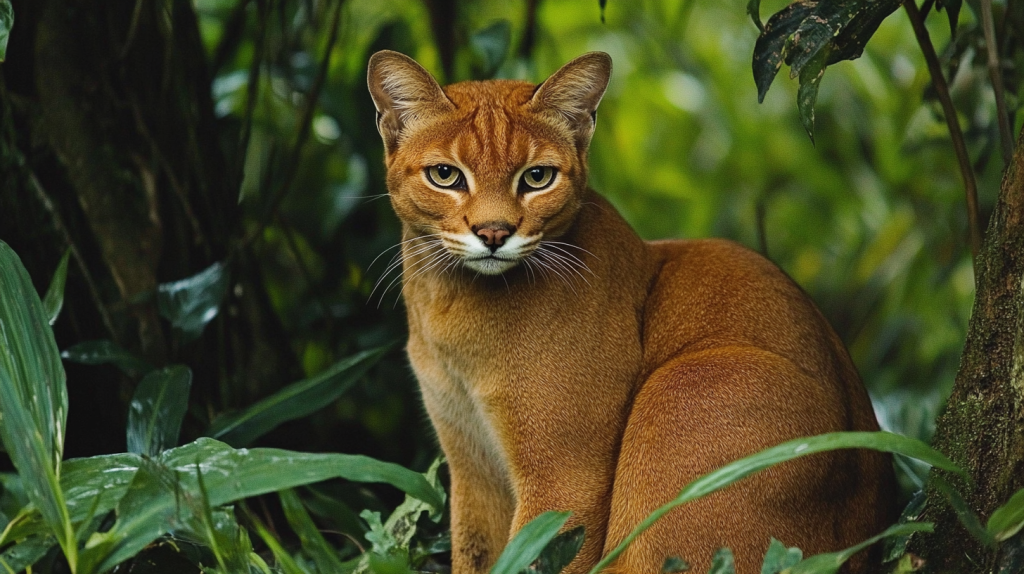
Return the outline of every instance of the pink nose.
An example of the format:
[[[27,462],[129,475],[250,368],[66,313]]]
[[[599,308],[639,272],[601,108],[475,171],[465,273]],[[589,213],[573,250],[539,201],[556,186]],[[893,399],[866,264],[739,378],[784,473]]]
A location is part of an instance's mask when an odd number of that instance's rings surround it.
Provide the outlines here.
[[[471,230],[493,251],[504,244],[506,238],[515,233],[516,227],[504,222],[489,222],[478,226],[471,226]]]

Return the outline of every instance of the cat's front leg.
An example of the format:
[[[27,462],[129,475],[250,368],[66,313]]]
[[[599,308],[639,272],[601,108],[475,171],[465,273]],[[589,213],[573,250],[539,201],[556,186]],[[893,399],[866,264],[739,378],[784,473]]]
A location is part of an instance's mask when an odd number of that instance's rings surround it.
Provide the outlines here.
[[[508,542],[515,504],[507,479],[498,466],[489,463],[471,437],[441,422],[435,423],[442,447],[446,455],[451,479],[450,494],[451,508],[452,574],[483,574],[489,571]]]

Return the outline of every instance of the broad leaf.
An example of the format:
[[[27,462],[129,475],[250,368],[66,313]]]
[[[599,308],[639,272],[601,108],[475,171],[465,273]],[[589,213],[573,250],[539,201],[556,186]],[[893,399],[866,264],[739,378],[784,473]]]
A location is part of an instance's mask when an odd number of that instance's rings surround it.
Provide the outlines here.
[[[129,407],[127,430],[127,446],[129,452],[154,456],[177,444],[181,425],[187,406],[192,374],[188,368],[182,365],[175,365],[167,368],[151,372],[142,379],[136,389]]]
[[[284,422],[306,416],[334,402],[354,384],[386,352],[386,347],[366,351],[340,361],[316,376],[292,384],[240,412],[217,418],[207,435],[237,447],[247,446],[260,436],[272,430]]]
[[[75,564],[76,550],[67,509],[58,479],[63,451],[67,411],[65,375],[55,341],[42,304],[21,261],[6,243],[0,241],[0,434],[6,451],[22,479],[26,494],[58,538],[71,564]]]
[[[154,367],[142,359],[128,352],[110,340],[97,340],[93,341],[85,341],[74,345],[61,353],[61,357],[72,362],[91,365],[112,364],[130,376],[149,373]]]
[[[966,473],[942,454],[918,440],[887,432],[836,432],[791,440],[736,461],[700,477],[688,484],[676,498],[654,511],[592,569],[590,574],[596,574],[613,562],[632,541],[655,522],[676,507],[726,487],[753,474],[777,464],[819,452],[849,448],[863,448],[901,454],[918,459],[939,468],[966,476]]]
[[[753,73],[759,96],[759,102],[763,100],[783,61],[791,65],[791,78],[800,77],[801,93],[798,100],[804,126],[813,135],[813,103],[817,93],[817,85],[826,66],[843,60],[856,59],[862,54],[864,47],[884,19],[902,4],[902,0],[798,0],[770,17],[755,45],[753,61]],[[806,108],[808,101],[812,109]]]
[[[760,17],[760,0],[748,0],[747,8],[747,12],[755,25],[762,34],[764,33],[765,29]]]
[[[762,563],[761,574],[777,574],[798,563],[803,559],[803,552],[798,548],[788,548],[780,541],[772,537],[769,546]]]
[[[6,52],[9,35],[13,25],[14,19],[13,8],[8,0],[0,0],[0,62],[4,61],[6,57]]]
[[[118,504],[118,520],[108,532],[92,535],[82,560],[100,569],[111,567],[130,557],[158,537],[176,526],[189,526],[190,515],[180,516],[176,512],[193,508],[216,507],[245,498],[337,477],[360,482],[386,482],[428,502],[434,508],[442,508],[444,503],[433,486],[421,475],[397,465],[357,455],[300,453],[276,449],[234,449],[213,439],[203,438],[190,444],[166,451],[156,461],[147,461],[136,474],[126,495]],[[202,474],[203,488],[200,492],[198,474]]]
[[[563,512],[548,511],[538,516],[522,527],[507,545],[490,571],[490,574],[518,574],[525,569],[538,558],[543,550],[556,536],[571,514],[569,511]]]
[[[190,278],[158,285],[157,306],[161,315],[170,321],[173,327],[180,331],[185,342],[193,340],[199,337],[207,324],[218,314],[221,303],[227,294],[229,285],[229,273],[224,265],[218,262]]]
[[[56,270],[43,300],[43,305],[48,318],[48,322],[51,326],[55,323],[63,305],[65,287],[68,262],[70,255],[70,250],[68,250],[61,259]]]
[[[661,570],[663,574],[676,574],[686,572],[688,572],[691,568],[688,562],[687,562],[678,556],[669,556],[663,563]],[[752,3],[758,1],[756,0],[752,0]]]
[[[996,541],[1003,541],[1013,536],[1024,527],[1024,488],[1016,492],[1008,501],[993,512],[987,523],[987,531],[993,536]]]
[[[816,555],[806,559],[795,565],[789,570],[789,574],[835,574],[852,556],[871,545],[887,537],[905,535],[915,532],[932,532],[934,526],[930,523],[909,523],[893,525],[881,533],[847,549],[838,552]]]

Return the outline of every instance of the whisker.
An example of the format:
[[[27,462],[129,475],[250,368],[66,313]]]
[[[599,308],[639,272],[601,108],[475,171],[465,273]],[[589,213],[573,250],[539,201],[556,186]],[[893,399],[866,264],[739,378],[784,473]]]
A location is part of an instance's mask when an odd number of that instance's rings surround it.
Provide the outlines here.
[[[550,249],[554,249],[566,257],[571,261],[591,274],[596,276],[593,272],[587,265],[587,264],[578,257],[562,248],[555,245],[543,245],[540,247],[548,247],[550,252]]]
[[[577,245],[571,243],[549,240],[546,241],[543,241],[544,244],[559,245],[578,249],[591,256],[598,260],[601,259],[588,250]]]
[[[431,260],[438,255],[437,254],[426,249],[421,249],[415,253],[422,254],[415,260],[410,262],[410,268],[413,268],[425,261]],[[398,274],[388,285],[384,290],[378,302],[378,309],[387,293],[398,281],[402,280],[404,273],[404,271]],[[437,240],[436,243],[431,243],[430,247],[437,247],[441,245],[441,241]],[[415,255],[408,255],[403,258],[403,263]]]
[[[430,235],[417,236],[400,242],[386,249],[376,256],[374,260],[366,267],[368,271],[380,257],[389,251],[398,247],[402,246],[404,244],[417,239],[423,239],[431,237],[440,236],[440,233],[428,234]]]
[[[556,264],[561,268],[576,274],[581,279],[589,286],[589,282],[586,278],[577,268],[572,265],[572,261],[554,252],[542,249],[538,249],[538,253],[550,258],[552,262]]]

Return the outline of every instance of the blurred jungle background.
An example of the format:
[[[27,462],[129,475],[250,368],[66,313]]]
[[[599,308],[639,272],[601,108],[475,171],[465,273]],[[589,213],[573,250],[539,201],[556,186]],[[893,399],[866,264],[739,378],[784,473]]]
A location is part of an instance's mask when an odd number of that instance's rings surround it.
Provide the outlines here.
[[[513,77],[538,82],[585,50],[608,51],[615,65],[591,147],[591,185],[611,200],[644,238],[726,237],[766,254],[810,294],[850,349],[885,428],[927,440],[955,378],[975,291],[963,186],[943,116],[908,18],[902,10],[885,19],[859,59],[829,66],[818,94],[814,143],[802,127],[796,102],[797,82],[781,75],[760,105],[750,70],[757,30],[740,0],[610,0],[603,9],[597,0],[107,0],[13,0],[14,19],[0,85],[0,237],[20,255],[40,293],[70,248],[63,314],[54,326],[58,347],[66,353],[69,405],[65,458],[123,452],[130,400],[143,370],[137,364],[186,364],[194,374],[181,442],[207,434],[232,415],[298,381],[317,377],[362,350],[387,349],[343,384],[322,387],[279,420],[236,440],[236,445],[366,454],[423,472],[439,453],[404,354],[405,320],[398,274],[389,264],[401,230],[386,197],[381,145],[365,80],[367,58],[380,48],[410,54],[443,82]],[[989,220],[1003,169],[994,100],[976,44],[951,42],[946,13],[931,12],[926,23],[944,64],[960,68],[950,85],[978,181],[981,221]],[[390,509],[400,500],[393,490],[327,485],[315,491],[324,505]],[[902,479],[908,493],[921,485],[920,471],[905,465]],[[959,14],[960,29],[978,28],[971,9]],[[765,0],[760,9],[764,18],[787,3]]]

